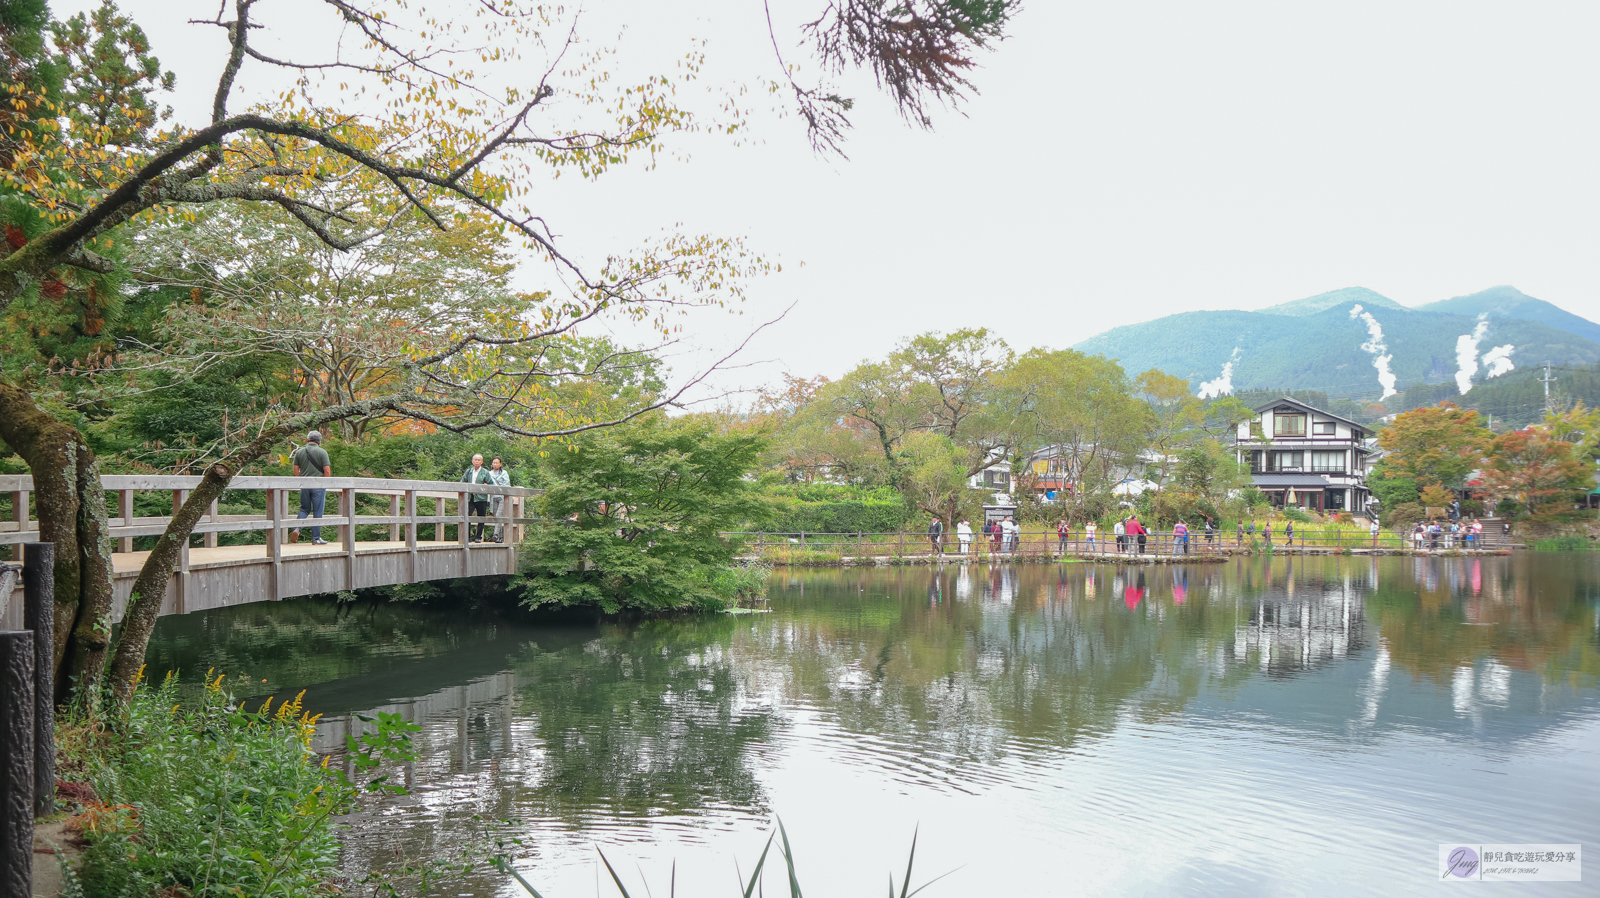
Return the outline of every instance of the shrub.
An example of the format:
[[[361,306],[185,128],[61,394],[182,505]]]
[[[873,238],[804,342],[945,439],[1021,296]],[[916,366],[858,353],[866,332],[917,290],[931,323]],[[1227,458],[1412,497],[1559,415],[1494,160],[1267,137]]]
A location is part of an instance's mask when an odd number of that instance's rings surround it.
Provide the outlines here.
[[[1283,509],[1283,513],[1284,517],[1297,523],[1312,523],[1313,519],[1310,514],[1299,508],[1290,506]]]
[[[87,845],[78,877],[85,896],[190,895],[196,898],[233,895],[326,896],[328,882],[338,871],[332,817],[347,810],[361,792],[388,789],[382,776],[359,788],[338,771],[325,770],[308,747],[316,719],[302,712],[298,698],[273,710],[267,703],[252,713],[235,704],[219,677],[208,681],[197,707],[181,707],[173,677],[159,688],[137,688],[127,708],[125,720],[113,732],[93,720],[68,720],[64,726],[79,733],[62,744],[77,746],[78,756],[67,758],[63,768],[82,768],[99,797],[68,823],[83,834]],[[351,746],[356,769],[368,773],[384,761],[410,760],[409,733],[420,728],[384,714],[377,730]]]
[[[1585,537],[1569,535],[1534,541],[1533,547],[1536,551],[1547,552],[1582,551],[1592,551],[1596,548],[1591,541]]]

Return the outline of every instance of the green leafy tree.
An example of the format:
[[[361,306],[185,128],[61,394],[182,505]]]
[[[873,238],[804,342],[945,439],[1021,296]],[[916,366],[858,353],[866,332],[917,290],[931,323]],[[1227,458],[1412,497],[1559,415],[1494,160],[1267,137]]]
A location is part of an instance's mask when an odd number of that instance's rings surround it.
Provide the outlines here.
[[[653,611],[722,608],[729,598],[715,589],[716,578],[733,560],[736,546],[720,534],[760,519],[767,509],[746,477],[754,469],[764,448],[762,438],[743,434],[719,434],[701,421],[673,422],[652,419],[634,426],[585,435],[551,452],[545,474],[547,485],[541,508],[547,523],[532,529],[525,548],[520,587],[527,605],[588,605],[609,613],[630,609]]]

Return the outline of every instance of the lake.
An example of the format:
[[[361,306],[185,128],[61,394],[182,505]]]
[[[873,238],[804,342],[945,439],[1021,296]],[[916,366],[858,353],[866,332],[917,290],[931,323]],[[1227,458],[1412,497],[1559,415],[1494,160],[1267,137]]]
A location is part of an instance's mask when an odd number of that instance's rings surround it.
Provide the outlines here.
[[[598,845],[637,895],[668,895],[735,895],[780,817],[792,842],[802,886],[812,896],[880,895],[888,875],[900,876],[916,834],[916,884],[944,875],[922,895],[1415,895],[1435,888],[1440,843],[1600,843],[1600,554],[1526,553],[1499,558],[1240,558],[1209,566],[1021,565],[778,570],[772,581],[770,613],[579,626],[533,626],[488,611],[290,601],[161,619],[150,649],[150,670],[178,669],[192,682],[211,669],[249,675],[264,695],[306,691],[307,706],[324,714],[317,743],[337,747],[359,712],[400,711],[421,725],[418,761],[401,772],[413,791],[354,814],[344,862],[350,874],[485,843],[482,821],[517,819],[518,869],[548,898],[617,894],[598,863]],[[433,895],[524,895],[505,877],[482,870],[444,879]],[[1592,895],[1600,873],[1591,860],[1589,883],[1473,884],[1473,894]]]

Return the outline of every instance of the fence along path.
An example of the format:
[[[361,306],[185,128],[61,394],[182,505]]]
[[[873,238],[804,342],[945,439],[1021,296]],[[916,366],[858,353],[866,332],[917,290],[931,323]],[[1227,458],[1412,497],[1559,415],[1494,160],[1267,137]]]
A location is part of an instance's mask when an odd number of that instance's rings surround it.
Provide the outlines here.
[[[248,514],[221,514],[215,502],[181,552],[160,610],[163,615],[369,587],[515,572],[517,547],[527,523],[527,500],[542,491],[525,488],[449,482],[355,478],[235,477],[223,499],[231,505],[265,494],[252,505],[266,509]],[[161,535],[171,516],[136,516],[135,499],[139,493],[159,493],[176,510],[200,482],[199,476],[104,475],[100,480],[108,498],[109,536],[116,541],[114,620],[119,620],[147,552],[135,550],[135,539]],[[39,540],[38,523],[31,506],[32,477],[0,474],[0,495],[9,498],[7,519],[0,523],[0,546],[11,561],[19,561],[20,544]],[[505,496],[500,517],[471,517],[471,522],[505,527],[505,543],[469,542],[469,494]],[[289,500],[303,488],[327,489],[327,513],[319,519],[296,520],[297,504]],[[0,597],[0,630],[22,627],[21,590]],[[289,543],[286,531],[320,524],[327,545],[313,546],[307,533],[299,543]],[[231,538],[222,546],[222,534],[245,534]]]
[[[1270,549],[1279,554],[1425,554],[1437,551],[1505,553],[1516,546],[1495,521],[1493,528],[1486,527],[1481,539],[1467,540],[1460,534],[1417,535],[1409,530],[1383,530],[1377,534],[1308,525],[1297,527],[1291,539],[1276,524],[1270,540],[1263,531],[1241,535],[1234,529],[1216,531],[1208,538],[1204,531],[1190,531],[1187,541],[1178,539],[1171,531],[1147,532],[1143,556],[1219,555]],[[932,539],[924,533],[903,532],[893,533],[746,532],[722,534],[725,538],[741,540],[747,553],[769,557],[787,552],[825,553],[854,558],[923,557],[935,554]],[[1084,529],[1075,527],[1063,540],[1054,529],[1024,529],[1012,544],[979,532],[974,534],[965,557],[1056,556],[1093,557],[1139,554],[1137,538],[1130,536],[1120,545],[1114,535],[1101,529],[1091,541]],[[941,538],[938,554],[962,558],[958,537],[947,531]]]

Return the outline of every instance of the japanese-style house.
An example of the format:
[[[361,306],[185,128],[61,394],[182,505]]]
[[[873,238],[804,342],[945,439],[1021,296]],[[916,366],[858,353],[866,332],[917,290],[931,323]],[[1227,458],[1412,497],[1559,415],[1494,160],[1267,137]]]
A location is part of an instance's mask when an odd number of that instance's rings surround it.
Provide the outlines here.
[[[1365,484],[1372,450],[1368,443],[1374,432],[1364,425],[1285,397],[1255,408],[1258,417],[1239,424],[1235,449],[1241,464],[1248,462],[1254,485],[1263,491],[1276,507],[1291,506],[1319,512],[1346,511],[1359,514],[1366,513],[1371,496]]]

